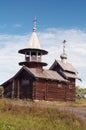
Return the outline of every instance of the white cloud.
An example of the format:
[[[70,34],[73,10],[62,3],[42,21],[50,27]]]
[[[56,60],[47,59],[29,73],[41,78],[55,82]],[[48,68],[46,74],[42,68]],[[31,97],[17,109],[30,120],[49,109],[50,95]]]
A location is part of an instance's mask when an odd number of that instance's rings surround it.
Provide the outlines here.
[[[66,49],[68,56],[68,62],[72,63],[74,66],[78,71],[83,82],[81,84],[79,81],[80,86],[85,87],[86,87],[86,78],[85,80],[86,74],[86,64],[85,66],[86,60],[86,32],[81,30],[73,29],[66,30],[62,29],[58,29],[50,28],[52,29],[48,29],[43,32],[38,32],[38,37],[42,48],[48,50],[48,52],[49,52],[47,56],[43,56],[43,60],[47,62],[49,64],[47,68],[53,63],[55,59],[59,59],[60,55],[62,52],[62,43],[64,39],[67,40],[67,45],[66,43],[67,49]],[[0,83],[2,83],[10,78],[18,71],[20,67],[17,63],[24,60],[24,56],[20,54],[18,54],[18,50],[26,47],[29,40],[31,34],[27,34],[29,35],[0,35]]]
[[[20,24],[14,24],[13,27],[17,28],[21,28],[23,26]]]

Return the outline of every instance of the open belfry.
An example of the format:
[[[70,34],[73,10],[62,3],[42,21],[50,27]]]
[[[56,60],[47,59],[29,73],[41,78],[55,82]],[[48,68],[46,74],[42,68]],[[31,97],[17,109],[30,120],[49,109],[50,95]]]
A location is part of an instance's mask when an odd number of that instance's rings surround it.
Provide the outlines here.
[[[65,45],[66,41],[64,39],[63,44],[63,52],[60,57],[62,59],[60,60],[55,60],[55,61],[51,66],[49,69],[45,70],[46,69],[42,68],[48,64],[42,61],[42,56],[47,54],[48,52],[45,50],[41,49],[37,34],[36,29],[36,18],[34,18],[34,25],[32,35],[26,48],[22,49],[18,51],[19,53],[25,55],[25,60],[18,63],[23,67],[14,75],[14,76],[7,81],[2,84],[2,85],[4,89],[3,96],[6,98],[17,98],[21,99],[38,100],[57,101],[74,101],[75,99],[75,90],[76,84],[75,86],[76,79],[79,79],[77,75],[77,71],[75,69],[71,64],[67,63],[67,55],[65,51]]]

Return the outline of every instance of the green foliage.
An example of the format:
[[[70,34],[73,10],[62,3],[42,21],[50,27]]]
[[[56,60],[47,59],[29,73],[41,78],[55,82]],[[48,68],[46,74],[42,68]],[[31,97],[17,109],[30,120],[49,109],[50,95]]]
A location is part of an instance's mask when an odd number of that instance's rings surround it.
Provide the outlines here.
[[[86,126],[84,122],[78,118],[77,119],[74,115],[60,111],[54,108],[39,108],[37,104],[35,103],[29,102],[29,107],[25,101],[25,105],[22,105],[20,100],[19,102],[18,100],[18,106],[15,102],[15,101],[3,99],[1,99],[0,102],[0,130],[74,130],[85,130]]]
[[[76,90],[76,94],[86,94],[86,88],[78,88],[77,86]]]

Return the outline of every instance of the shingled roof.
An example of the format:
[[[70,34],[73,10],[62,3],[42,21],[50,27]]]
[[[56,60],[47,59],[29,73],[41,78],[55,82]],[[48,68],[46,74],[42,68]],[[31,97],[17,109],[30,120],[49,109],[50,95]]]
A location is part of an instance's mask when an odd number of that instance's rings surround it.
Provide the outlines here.
[[[34,75],[34,77],[38,78],[47,79],[54,80],[67,82],[67,80],[66,80],[60,75],[55,71],[51,70],[39,70],[35,68],[32,68],[24,67],[25,71],[26,69],[28,73],[29,72]]]
[[[60,67],[62,70],[61,72],[60,68],[58,72],[58,69],[54,71],[57,71],[55,72],[60,73],[60,76],[61,74],[64,78],[69,79],[67,78],[72,78],[82,80],[78,77],[77,73],[78,74],[77,70],[69,63],[63,63],[62,61],[56,60],[55,61],[50,68],[50,70],[55,70],[53,69],[58,68],[60,65]]]
[[[59,60],[55,60],[55,61],[50,68],[51,71],[52,69],[52,68],[58,64],[59,64],[60,67],[65,71],[74,72],[72,73],[77,73],[77,71],[70,63],[66,63],[66,64]]]
[[[63,68],[63,70],[72,72],[77,73],[77,70],[71,65],[73,64],[67,63],[66,64],[58,60],[59,61],[57,61],[59,65]]]
[[[77,75],[73,73],[63,72],[66,77],[73,78],[81,80],[78,76],[79,75]]]
[[[69,82],[66,80],[60,75],[55,71],[51,70],[40,70],[39,68],[39,70],[35,68],[29,68],[25,66],[23,66],[14,76],[2,84],[2,86],[3,86],[10,82],[14,79],[24,70],[33,77],[36,78],[44,79],[49,80],[60,81],[65,82]]]

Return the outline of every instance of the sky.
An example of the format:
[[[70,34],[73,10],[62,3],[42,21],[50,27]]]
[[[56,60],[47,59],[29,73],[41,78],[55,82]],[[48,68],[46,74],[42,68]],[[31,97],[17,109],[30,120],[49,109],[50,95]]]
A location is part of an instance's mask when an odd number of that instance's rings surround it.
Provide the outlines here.
[[[24,60],[24,56],[20,54],[18,54],[18,50],[26,47],[30,39],[33,28],[33,20],[36,15],[37,21],[37,34],[40,42],[41,48],[45,49],[49,52],[48,55],[43,57],[43,60],[48,63],[47,69],[51,66],[55,59],[60,59],[60,55],[62,52],[62,43],[64,39],[67,41],[66,46],[66,52],[68,56],[67,62],[72,63],[72,65],[76,68],[79,73],[79,77],[83,80],[81,81],[83,82],[77,81],[77,85],[81,87],[86,87],[86,35],[86,0],[7,0],[0,0],[0,84],[1,84],[6,81],[17,73],[17,71],[22,67],[18,65],[18,61],[19,62]]]

